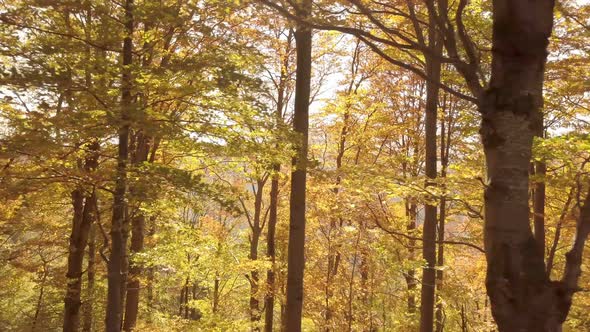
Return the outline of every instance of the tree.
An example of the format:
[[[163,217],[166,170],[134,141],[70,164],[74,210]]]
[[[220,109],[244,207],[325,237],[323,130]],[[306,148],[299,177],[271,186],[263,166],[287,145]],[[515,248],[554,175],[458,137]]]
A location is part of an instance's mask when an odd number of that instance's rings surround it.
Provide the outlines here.
[[[297,57],[295,100],[293,124],[294,131],[299,134],[296,151],[296,155],[293,160],[293,169],[291,177],[290,212],[288,261],[287,284],[286,326],[288,331],[301,331],[301,324],[303,305],[303,278],[305,258],[305,225],[307,161],[309,114],[311,74],[311,57],[312,35],[311,28],[304,24],[299,24],[294,32],[295,37]],[[306,0],[297,10],[305,17],[311,15],[312,1]]]

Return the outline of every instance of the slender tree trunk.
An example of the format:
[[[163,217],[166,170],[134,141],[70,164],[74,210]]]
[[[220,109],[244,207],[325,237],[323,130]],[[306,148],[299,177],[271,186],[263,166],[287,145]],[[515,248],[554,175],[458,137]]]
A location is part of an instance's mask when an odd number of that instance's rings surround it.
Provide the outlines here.
[[[250,240],[250,260],[254,261],[258,261],[258,248],[262,231],[261,221],[262,207],[263,193],[267,178],[257,180],[257,186],[255,194],[254,213],[251,230],[252,232]],[[249,279],[251,288],[250,291],[250,299],[249,303],[250,309],[250,317],[254,332],[255,331],[259,331],[258,322],[260,321],[259,294],[259,273],[257,269],[251,271]]]
[[[47,279],[48,273],[48,262],[43,259],[43,273],[42,277],[40,281],[40,287],[39,294],[35,308],[35,311],[31,325],[31,332],[35,332],[39,321],[39,317],[43,306],[43,302],[45,291],[45,284]]]
[[[538,245],[540,252],[545,253],[545,211],[546,189],[545,181],[546,171],[546,165],[545,161],[535,161],[535,174],[538,179],[535,185],[533,203],[534,219],[533,217],[534,225],[534,235]]]
[[[132,261],[130,264],[126,290],[125,313],[125,317],[123,327],[123,331],[134,331],[137,320],[139,308],[140,282],[140,276],[142,269],[140,265]],[[131,221],[131,225],[132,229],[131,236],[130,250],[132,254],[136,254],[142,252],[144,248],[145,222],[146,218],[143,212],[137,212],[137,215]],[[139,131],[136,138],[136,146],[133,160],[133,164],[137,166],[144,162],[148,161],[148,156],[150,149],[150,144],[151,138],[145,135],[143,132]],[[141,199],[139,199],[138,207],[141,203]]]
[[[468,331],[467,324],[467,318],[465,312],[465,306],[463,303],[461,306],[461,330],[462,332],[466,332]]]
[[[444,265],[444,235],[445,229],[446,207],[446,198],[442,197],[440,201],[439,221],[438,236],[439,242],[437,256],[437,265],[439,268],[436,272],[436,283],[438,298],[436,306],[436,332],[442,332],[444,329],[444,310],[442,300],[440,293],[443,287],[444,275],[444,271],[441,269]]]
[[[123,44],[122,78],[121,90],[122,94],[121,101],[121,123],[119,129],[119,136],[116,179],[113,206],[113,212],[111,230],[111,251],[108,264],[108,288],[107,293],[106,328],[107,332],[117,332],[121,330],[122,310],[122,284],[123,256],[126,248],[124,248],[123,228],[126,206],[125,199],[127,188],[127,166],[129,133],[130,129],[129,118],[129,113],[132,106],[132,98],[131,89],[132,83],[131,70],[133,46],[132,38],[133,30],[133,0],[125,0],[125,26],[126,34]]]
[[[553,241],[547,257],[546,272],[547,276],[549,277],[551,276],[551,272],[553,268],[554,259],[561,236],[562,227],[565,220],[569,213],[571,207],[570,206],[574,197],[575,192],[575,188],[570,188],[567,199],[565,203],[561,213],[557,224]]]
[[[276,257],[275,240],[276,226],[278,219],[279,176],[281,168],[281,164],[274,164],[272,168],[273,174],[271,180],[269,221],[267,232],[267,255],[272,264],[271,268],[267,271],[267,291],[265,299],[265,332],[272,332],[274,320],[274,303],[276,291],[275,278],[275,269]],[[292,50],[294,37],[293,30],[289,27],[284,55],[281,64],[281,74],[280,74],[277,94],[276,115],[277,125],[283,124],[283,112],[286,101],[288,77],[288,73],[290,69],[290,54]]]
[[[280,169],[280,165],[273,165],[273,173],[271,182],[270,201],[270,207],[267,234],[267,257],[270,259],[272,266],[267,272],[267,292],[265,300],[265,332],[273,332],[274,301],[275,293],[275,276],[274,272],[275,268],[276,253],[275,246],[275,236],[278,213],[279,176]]]
[[[138,263],[133,262],[130,265],[127,287],[126,304],[124,325],[123,327],[124,331],[133,331],[137,322],[139,301],[140,286],[139,275],[140,277],[141,268]],[[145,216],[141,213],[132,219],[132,233],[130,247],[131,253],[138,253],[143,251],[144,242]]]
[[[500,332],[522,331],[553,332],[561,331],[561,325],[570,309],[563,283],[551,282],[546,274],[543,254],[532,232],[529,221],[529,166],[531,161],[533,137],[538,133],[543,101],[542,92],[548,40],[552,30],[554,0],[531,1],[525,0],[493,0],[493,52],[491,82],[480,102],[480,110],[483,116],[480,132],[482,137],[487,167],[487,185],[484,196],[485,206],[485,226],[484,241],[488,265],[487,269],[486,284],[493,316]]]
[[[93,319],[95,283],[96,269],[95,265],[96,247],[96,226],[94,222],[91,226],[88,243],[87,279],[86,300],[83,304],[83,317],[82,332],[92,332]],[[96,195],[94,195],[94,200],[93,205],[96,209],[97,204]]]
[[[154,307],[155,307],[154,302],[154,288],[155,270],[153,266],[150,266],[147,270],[147,283],[146,287],[147,289],[146,296],[148,313],[147,318],[147,323],[151,323],[153,319]],[[156,231],[155,218],[153,218],[148,235],[149,237],[153,237],[155,235]],[[150,159],[152,163],[154,159]]]
[[[407,312],[410,314],[414,314],[416,311],[416,300],[415,295],[417,283],[416,280],[416,269],[410,268],[406,273],[405,279],[406,279],[408,295],[407,293]],[[407,228],[408,234],[413,234],[416,228],[417,208],[416,204],[407,199],[406,204],[406,216],[408,220]],[[409,240],[408,246],[409,256],[410,261],[415,259],[415,240]]]
[[[72,193],[72,201],[74,212],[72,227],[69,244],[68,261],[66,277],[67,279],[67,290],[65,298],[63,328],[64,331],[78,331],[80,324],[80,310],[82,303],[81,299],[84,256],[94,216],[96,198],[94,190],[89,195],[82,187],[75,189]],[[87,157],[84,164],[84,169],[87,173],[95,170],[98,165],[97,155],[98,143],[94,142],[89,146],[90,153]]]
[[[186,277],[185,281],[181,288],[180,298],[179,303],[179,316],[186,319],[188,318],[188,314],[189,310],[188,306],[189,290],[190,278]]]
[[[216,274],[214,282],[213,301],[212,312],[215,313],[218,311],[219,303],[219,295],[220,297],[219,291],[220,287],[219,276],[220,275]]]
[[[297,147],[297,154],[293,161],[293,168],[291,180],[290,209],[290,220],[288,252],[286,327],[288,332],[300,332],[303,306],[303,285],[305,254],[305,218],[306,196],[306,180],[308,137],[311,66],[312,33],[310,27],[299,24],[295,33],[297,58],[295,104],[293,124],[295,132],[300,135],[300,141]],[[311,15],[312,0],[303,0],[300,6],[302,13],[307,17]]]
[[[437,209],[436,205],[428,204],[425,207],[425,213],[423,231],[423,247],[422,252],[426,265],[423,269],[421,296],[421,309],[420,332],[433,332],[435,288],[436,241]],[[441,62],[433,56],[426,56],[426,68],[429,80],[427,81],[425,128],[426,153],[425,170],[427,178],[427,186],[432,185],[434,180],[437,176],[437,152],[436,148],[437,140],[436,134],[437,112],[439,88],[436,82],[440,81]],[[436,21],[433,15],[430,15],[429,42],[430,47],[434,49],[437,54],[442,53],[442,44],[439,40],[438,34],[436,30]]]
[[[353,303],[354,297],[354,281],[356,273],[356,269],[358,264],[359,252],[360,242],[363,231],[360,225],[357,235],[355,246],[356,249],[354,253],[353,258],[350,276],[348,287],[348,295],[347,312],[346,314],[348,331],[351,332],[353,331],[352,326],[354,319]]]
[[[444,242],[445,234],[446,212],[446,197],[444,192],[440,200],[438,230],[438,241],[437,264],[439,268],[436,272],[436,284],[438,297],[435,314],[436,322],[435,328],[436,332],[443,332],[444,328],[444,315],[442,299],[440,294],[443,287],[444,275],[443,266],[444,268]],[[450,144],[452,128],[451,129],[452,119],[450,114],[446,117],[449,118],[449,125],[447,129],[445,118],[441,119],[441,141],[440,145],[441,167],[440,178],[446,179],[449,157]],[[447,187],[443,184],[442,186],[443,190]],[[446,109],[446,101],[444,106]]]
[[[84,240],[81,228],[84,210],[84,192],[82,188],[77,188],[72,193],[72,202],[74,213],[73,215],[72,230],[70,238],[70,246],[68,256],[68,270],[66,274],[67,282],[67,290],[65,298],[63,329],[64,331],[77,331],[79,324],[79,309],[81,305],[81,284],[83,256],[85,248],[80,248]]]
[[[250,297],[249,304],[250,314],[250,318],[254,332],[260,330],[257,324],[260,320],[259,303],[258,295],[259,289],[259,275],[258,270],[252,270],[249,277],[250,285]],[[253,262],[257,260],[257,254],[260,235],[261,230],[258,227],[253,233],[251,239],[250,258]]]

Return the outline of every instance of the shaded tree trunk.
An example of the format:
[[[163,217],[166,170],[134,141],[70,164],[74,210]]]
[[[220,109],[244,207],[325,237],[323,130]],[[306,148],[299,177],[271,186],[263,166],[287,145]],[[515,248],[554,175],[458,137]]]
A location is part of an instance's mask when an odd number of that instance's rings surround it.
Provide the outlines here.
[[[89,194],[82,187],[75,189],[72,193],[72,201],[74,213],[70,238],[66,278],[67,278],[67,289],[64,301],[64,308],[63,331],[78,331],[80,326],[80,310],[82,303],[81,299],[84,256],[89,237],[91,226],[94,219],[96,196],[94,190]],[[98,158],[97,151],[99,147],[97,142],[93,142],[89,148],[89,154],[84,163],[84,168],[85,172],[91,172],[95,170],[98,165]]]
[[[272,264],[271,268],[267,271],[267,291],[265,299],[265,332],[272,332],[274,320],[274,302],[276,290],[275,279],[275,271],[276,255],[275,240],[276,226],[278,218],[279,173],[280,175],[281,165],[277,163],[273,165],[272,170],[269,215],[269,221],[267,232],[267,255]],[[290,68],[290,59],[289,55],[292,51],[294,34],[292,28],[289,28],[286,43],[285,55],[281,64],[281,72],[278,85],[276,111],[277,126],[283,123],[283,112],[286,103],[288,72]]]
[[[219,276],[220,275],[216,274],[214,282],[213,301],[212,312],[215,313],[218,311],[219,304],[219,300],[220,294],[219,295],[220,283]]]
[[[545,241],[545,212],[546,190],[545,180],[546,172],[546,165],[545,161],[535,161],[535,175],[537,178],[533,198],[533,211],[534,215],[533,219],[534,229],[534,235],[540,250],[544,255],[546,246]]]
[[[39,294],[37,300],[35,308],[35,312],[31,324],[31,331],[34,332],[36,331],[38,322],[39,322],[39,318],[41,311],[43,307],[43,303],[45,292],[45,288],[49,270],[48,262],[42,257],[43,263],[43,270],[41,278],[39,282],[40,286]]]
[[[258,260],[258,248],[262,231],[261,218],[263,194],[263,190],[266,183],[267,177],[262,178],[264,179],[258,179],[255,195],[254,210],[254,214],[251,226],[251,230],[252,232],[250,240],[250,254],[249,256],[250,260],[254,261]],[[258,295],[259,291],[259,273],[257,269],[251,271],[249,279],[250,285],[250,298],[249,302],[250,316],[254,331],[259,331],[258,323],[260,319],[260,312]]]
[[[121,330],[122,308],[123,257],[126,250],[124,240],[124,225],[126,205],[125,200],[127,188],[127,169],[129,134],[130,129],[129,114],[133,101],[131,91],[132,83],[131,70],[133,46],[132,38],[133,30],[133,0],[125,0],[125,25],[126,35],[123,42],[121,92],[121,123],[119,129],[119,136],[116,177],[113,204],[113,210],[111,230],[111,250],[108,265],[108,284],[106,317],[105,321],[107,332],[117,332]]]
[[[416,273],[415,269],[411,268],[406,271],[405,279],[406,279],[408,295],[407,293],[407,312],[411,314],[416,313],[416,302],[415,295],[417,282],[416,281]],[[416,228],[417,208],[416,204],[410,202],[410,199],[407,199],[406,204],[406,216],[408,220],[407,230],[409,234],[413,234]],[[415,240],[411,239],[408,244],[409,250],[409,259],[414,260],[415,258]]]
[[[433,332],[435,288],[436,241],[437,209],[436,205],[426,203],[423,230],[423,245],[422,254],[426,264],[423,270],[420,313],[421,311],[420,328],[421,332]],[[432,56],[426,56],[426,70],[428,75],[425,114],[425,139],[426,145],[425,154],[425,171],[427,179],[427,186],[434,185],[433,182],[437,175],[437,152],[436,147],[437,143],[436,130],[439,87],[437,83],[440,79],[441,65],[440,60]],[[436,21],[433,15],[429,15],[429,46],[434,49],[437,54],[442,53],[442,44],[439,40],[438,34],[436,30]]]
[[[127,280],[125,308],[125,317],[123,327],[123,331],[130,331],[134,330],[137,321],[139,305],[139,298],[141,285],[139,280],[142,269],[140,265],[132,261],[129,267],[129,272]],[[130,250],[132,255],[143,251],[144,245],[145,226],[146,218],[143,212],[138,211],[135,217],[131,219],[131,237]],[[132,160],[133,164],[137,166],[144,162],[148,161],[148,157],[150,150],[150,146],[151,138],[147,136],[140,130],[136,136],[136,145]],[[143,199],[139,199],[138,208]],[[134,193],[138,196],[142,195],[139,193]]]
[[[444,329],[444,310],[442,300],[440,293],[443,287],[444,277],[444,272],[442,269],[444,266],[444,242],[445,234],[446,212],[446,193],[443,192],[443,195],[440,200],[439,207],[438,235],[437,237],[438,241],[437,264],[439,268],[436,272],[436,284],[438,297],[435,315],[436,320],[435,329],[436,332],[442,332]],[[453,120],[450,112],[451,110],[446,107],[446,97],[444,103],[445,113],[445,117],[441,119],[441,130],[440,151],[441,167],[440,178],[446,179],[449,160],[449,155],[451,140],[452,128]],[[442,188],[445,189],[446,187],[443,183]],[[448,128],[446,121],[448,118]]]
[[[125,307],[125,316],[123,328],[124,331],[134,331],[138,315],[139,298],[140,288],[140,282],[139,280],[141,269],[140,265],[132,262],[130,265],[127,283]],[[138,253],[143,251],[144,242],[145,216],[141,213],[132,219],[132,233],[130,247],[131,253]]]
[[[94,303],[95,284],[96,272],[95,262],[96,252],[96,226],[94,222],[91,226],[88,243],[88,252],[87,275],[87,286],[86,293],[87,298],[83,305],[83,319],[82,332],[92,332]],[[97,208],[96,194],[94,196],[95,199],[93,203],[94,208]]]
[[[562,228],[566,218],[570,211],[570,206],[574,197],[575,192],[575,188],[570,188],[567,199],[564,205],[558,221],[556,227],[554,236],[551,248],[549,249],[546,266],[547,276],[550,277],[553,266],[555,255],[558,245],[560,241]]]
[[[81,304],[81,298],[82,270],[83,258],[86,241],[83,234],[86,230],[86,225],[83,225],[84,201],[84,192],[81,187],[72,191],[73,218],[71,235],[70,236],[70,245],[68,255],[68,266],[66,275],[67,281],[67,289],[64,301],[64,310],[63,331],[77,331],[79,326],[79,311]],[[83,244],[85,246],[80,248]]]
[[[300,141],[297,147],[296,156],[293,161],[293,168],[291,180],[289,240],[288,247],[287,298],[285,324],[287,332],[301,332],[301,324],[303,304],[303,284],[305,256],[305,217],[306,195],[306,180],[308,137],[309,111],[311,70],[311,59],[312,37],[311,28],[298,23],[295,34],[297,57],[295,103],[293,123],[295,132],[299,134]],[[311,0],[305,0],[301,2],[300,8],[304,17],[310,17],[312,4]]]
[[[272,266],[267,272],[267,291],[265,299],[265,332],[273,332],[274,301],[275,293],[275,275],[274,273],[276,256],[275,243],[275,236],[278,212],[279,179],[278,175],[280,171],[280,165],[273,165],[273,173],[271,182],[270,201],[269,219],[267,233],[267,257],[270,259]]]

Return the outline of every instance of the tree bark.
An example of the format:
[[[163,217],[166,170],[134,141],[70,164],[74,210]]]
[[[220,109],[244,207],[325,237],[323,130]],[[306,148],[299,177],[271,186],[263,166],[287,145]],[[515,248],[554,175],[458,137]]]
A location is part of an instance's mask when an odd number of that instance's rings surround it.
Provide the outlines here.
[[[493,0],[493,52],[491,81],[480,102],[480,110],[483,117],[480,131],[484,147],[487,167],[487,184],[484,195],[485,207],[485,226],[484,239],[487,263],[486,286],[491,305],[492,313],[500,332],[528,331],[550,332],[561,331],[561,325],[570,309],[563,296],[564,290],[561,283],[550,281],[546,274],[543,255],[532,232],[529,221],[529,166],[531,161],[533,137],[538,133],[543,100],[542,92],[548,40],[552,30],[554,0],[544,0],[532,2],[527,0]]]
[[[437,211],[437,206],[431,203],[425,205],[425,214],[423,230],[423,247],[422,252],[426,265],[423,270],[420,313],[421,311],[420,328],[421,332],[433,332],[435,288],[436,241]],[[441,65],[440,60],[432,56],[426,56],[426,69],[429,80],[425,83],[427,92],[426,96],[425,137],[426,146],[425,153],[425,171],[427,179],[427,186],[435,185],[432,183],[437,176],[437,152],[436,147],[437,143],[436,130],[439,87],[437,83],[440,79]],[[436,30],[436,21],[433,15],[429,15],[430,28],[429,29],[429,45],[439,55],[442,51],[442,44],[439,40],[438,34]]]
[[[262,231],[261,218],[263,194],[263,190],[266,183],[266,178],[257,180],[257,186],[255,194],[254,213],[251,230],[252,232],[250,240],[250,254],[249,256],[250,260],[254,261],[258,260],[258,248]],[[250,318],[252,325],[254,331],[258,331],[261,329],[257,325],[260,319],[260,312],[258,295],[259,289],[259,273],[257,269],[251,271],[249,279],[250,285],[250,299],[249,303],[250,309]]]
[[[416,289],[416,270],[412,268],[408,270],[407,269],[405,279],[406,279],[408,295],[407,293],[407,312],[410,314],[414,314],[416,311],[416,297],[415,293]],[[412,200],[407,198],[406,205],[406,216],[408,220],[407,228],[408,234],[413,234],[416,228],[417,208],[416,204],[410,201]],[[409,260],[415,260],[415,240],[408,240]]]
[[[86,300],[83,304],[83,317],[82,332],[91,332],[93,323],[94,295],[96,271],[95,263],[96,249],[96,224],[92,223],[89,236],[88,245],[87,279]],[[97,204],[96,195],[94,195],[93,205],[96,210]]]
[[[559,219],[557,223],[555,232],[551,248],[550,248],[547,256],[546,271],[547,276],[550,277],[553,266],[555,255],[561,236],[562,228],[566,218],[570,212],[570,205],[574,197],[575,192],[575,188],[570,188],[567,199],[562,209]]]
[[[280,169],[280,165],[273,165],[273,173],[271,182],[270,201],[270,207],[267,234],[267,256],[273,266],[267,271],[267,291],[265,301],[265,325],[264,332],[273,332],[274,303],[275,289],[275,277],[274,273],[276,256],[275,241],[275,236],[278,213],[279,175]]]
[[[111,232],[111,250],[108,265],[108,277],[107,304],[105,324],[107,332],[117,332],[121,330],[122,310],[122,276],[124,248],[123,227],[125,217],[126,204],[125,200],[127,188],[127,169],[129,134],[130,129],[129,114],[133,102],[131,93],[132,81],[130,65],[132,64],[133,44],[132,38],[133,30],[133,0],[125,0],[125,31],[126,35],[123,42],[121,92],[121,121],[119,129],[119,137],[115,189],[114,193]]]
[[[312,33],[309,26],[298,24],[295,34],[297,58],[295,103],[293,123],[295,132],[299,134],[300,141],[297,147],[296,156],[293,161],[293,168],[291,180],[289,240],[288,247],[287,295],[286,314],[286,331],[291,332],[301,332],[301,324],[303,304],[303,284],[305,256],[305,219],[306,197],[306,180],[308,136],[311,66]],[[303,0],[300,6],[302,16],[307,17],[311,16],[312,0]]]
[[[83,225],[84,201],[84,192],[81,187],[72,191],[72,202],[74,213],[73,215],[72,230],[70,238],[70,245],[68,255],[68,269],[66,274],[67,282],[67,290],[65,298],[63,329],[64,332],[69,331],[78,331],[79,323],[79,309],[81,305],[81,289],[82,267],[84,251],[86,245],[83,233],[87,225]],[[80,248],[83,244],[84,248]]]
[[[535,161],[535,174],[537,178],[533,198],[533,211],[534,215],[533,219],[534,229],[534,235],[538,245],[540,252],[545,253],[545,212],[546,190],[545,180],[546,172],[546,162],[541,160],[542,161]]]
[[[125,305],[125,316],[123,328],[124,331],[133,331],[136,325],[138,313],[140,286],[139,276],[142,269],[137,263],[133,262],[130,265],[127,283],[127,289]],[[132,219],[132,233],[130,247],[131,253],[138,253],[143,251],[144,244],[145,216],[141,213]]]
[[[281,165],[277,163],[273,165],[272,170],[270,198],[269,217],[267,233],[267,255],[272,264],[271,268],[267,271],[267,291],[265,299],[265,332],[272,332],[274,320],[274,302],[276,290],[275,279],[275,269],[276,257],[275,240],[276,226],[278,218],[279,173],[280,175]],[[281,70],[278,87],[276,109],[276,120],[278,126],[284,122],[283,115],[283,111],[286,103],[287,95],[288,72],[290,69],[290,54],[293,46],[292,44],[294,36],[292,28],[289,28],[284,55],[281,64]]]
[[[137,320],[139,307],[139,298],[141,285],[139,280],[142,270],[141,265],[131,261],[129,268],[129,272],[127,280],[125,308],[125,315],[123,327],[123,331],[134,331]],[[130,250],[132,254],[140,253],[144,248],[145,224],[146,218],[144,212],[138,211],[136,216],[131,221],[131,225],[132,229],[131,236]],[[132,160],[134,165],[138,166],[147,161],[150,150],[150,143],[152,139],[144,134],[141,130],[136,134],[136,145]],[[142,203],[140,198],[138,206]]]
[[[78,331],[80,326],[80,310],[82,303],[81,299],[83,268],[84,257],[92,223],[94,219],[96,196],[94,188],[90,194],[85,192],[84,188],[80,187],[72,191],[72,201],[74,213],[70,238],[66,278],[67,278],[67,289],[64,301],[64,310],[63,331]],[[97,152],[99,147],[97,142],[93,142],[89,147],[89,154],[86,158],[84,164],[84,170],[88,173],[94,171],[98,165],[98,157]]]
[[[442,269],[444,265],[444,242],[445,234],[446,212],[446,197],[444,192],[443,195],[440,199],[439,208],[438,235],[437,237],[438,241],[437,264],[439,268],[436,272],[436,284],[438,297],[435,315],[436,320],[435,329],[436,332],[443,332],[444,328],[444,316],[442,298],[439,294],[443,287],[444,277],[444,272]],[[447,109],[446,98],[444,104],[445,111],[449,110],[449,114],[445,112],[445,117],[441,119],[441,131],[440,150],[441,168],[440,177],[445,179],[447,174],[452,128],[452,116],[449,109]],[[446,121],[447,117],[449,119],[448,128]],[[442,189],[447,188],[443,182]]]

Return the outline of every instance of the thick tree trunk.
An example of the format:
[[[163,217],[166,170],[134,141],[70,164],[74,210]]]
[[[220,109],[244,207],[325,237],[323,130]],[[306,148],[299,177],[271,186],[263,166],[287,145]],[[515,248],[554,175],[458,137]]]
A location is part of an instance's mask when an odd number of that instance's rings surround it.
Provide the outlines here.
[[[274,273],[276,256],[275,243],[275,236],[278,213],[279,175],[280,169],[280,165],[275,165],[273,168],[273,174],[271,182],[269,219],[267,233],[267,256],[273,266],[267,271],[267,291],[265,299],[265,325],[264,332],[273,332],[274,303],[275,289],[275,277]]]
[[[303,304],[303,284],[305,256],[305,219],[306,197],[306,179],[308,140],[309,108],[310,94],[312,33],[310,27],[299,24],[295,33],[297,57],[295,104],[293,123],[295,132],[299,134],[300,141],[297,147],[296,156],[293,161],[293,168],[291,180],[290,209],[290,220],[288,250],[287,292],[286,317],[286,328],[288,332],[301,332],[301,324]],[[303,0],[300,6],[303,16],[311,16],[311,0]]]
[[[488,265],[486,279],[487,292],[490,298],[492,313],[500,332],[552,332],[561,331],[561,324],[565,320],[569,306],[561,283],[551,282],[546,275],[544,257],[530,227],[529,210],[529,168],[531,160],[533,138],[538,131],[541,116],[543,79],[547,52],[548,39],[552,30],[554,0],[531,1],[525,0],[493,0],[493,53],[491,81],[489,87],[480,100],[480,110],[483,117],[480,131],[485,151],[487,168],[487,186],[485,190],[485,226],[484,241]]]
[[[422,254],[426,264],[423,270],[420,313],[421,311],[420,328],[421,332],[433,332],[435,285],[436,243],[437,209],[436,205],[428,204],[425,207],[425,213],[423,229],[423,245]],[[436,83],[440,81],[441,61],[429,55],[426,59],[426,68],[429,79],[426,84],[426,88],[427,92],[426,96],[425,137],[426,144],[425,171],[427,178],[427,185],[433,185],[433,181],[437,176],[437,144],[436,129],[439,87]],[[439,55],[442,51],[442,44],[439,40],[438,34],[436,31],[436,20],[430,14],[429,44],[435,51]]]
[[[123,52],[121,90],[122,94],[121,101],[121,123],[119,129],[119,136],[116,179],[115,184],[111,233],[111,250],[108,265],[108,279],[107,304],[105,324],[107,332],[117,332],[121,330],[122,310],[122,280],[123,260],[125,249],[123,224],[126,217],[126,206],[125,199],[127,188],[127,169],[129,134],[130,129],[129,114],[133,101],[131,91],[132,82],[130,66],[132,62],[133,45],[132,41],[133,27],[133,0],[125,0],[125,22],[126,34],[123,44]]]

